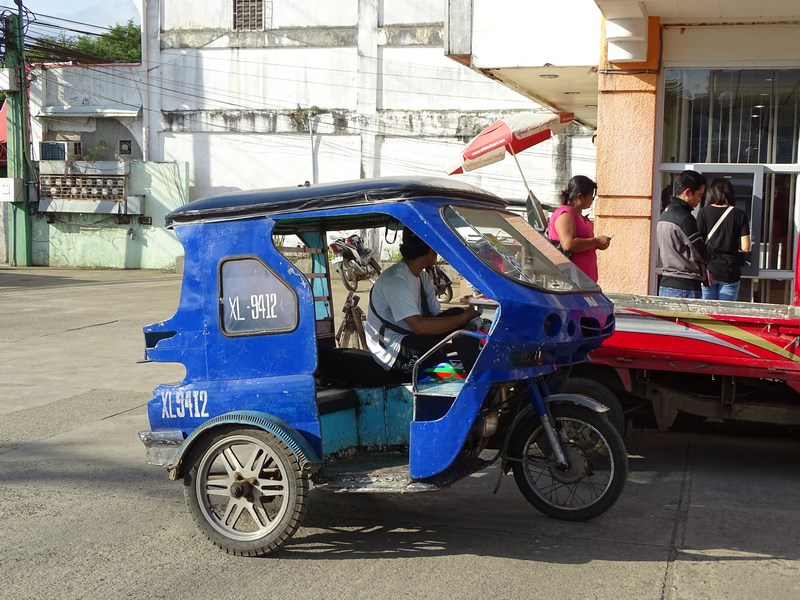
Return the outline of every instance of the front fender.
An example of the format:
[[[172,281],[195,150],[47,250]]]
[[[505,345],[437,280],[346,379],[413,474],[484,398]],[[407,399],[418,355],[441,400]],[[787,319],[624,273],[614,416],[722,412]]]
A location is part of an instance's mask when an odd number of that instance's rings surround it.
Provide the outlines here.
[[[601,413],[609,411],[608,407],[587,396],[578,394],[568,393],[558,393],[549,395],[543,398],[544,404],[570,404],[582,406],[596,412]],[[508,430],[503,444],[502,453],[505,457],[509,445],[520,424],[527,422],[531,418],[538,419],[534,404],[530,404],[517,414]]]
[[[582,406],[590,409],[596,412],[601,413],[609,411],[609,408],[603,404],[587,396],[578,394],[568,393],[559,393],[557,394],[552,394],[544,398],[545,404],[572,404]],[[532,406],[528,408],[534,408]]]
[[[276,436],[292,453],[298,460],[302,472],[308,474],[316,472],[321,467],[321,461],[305,438],[293,427],[281,419],[272,415],[257,411],[234,411],[210,419],[194,430],[177,448],[168,464],[163,464],[169,469],[169,478],[173,480],[180,478],[183,474],[184,468],[183,459],[197,440],[210,431],[226,425],[240,425],[251,426],[268,432]]]

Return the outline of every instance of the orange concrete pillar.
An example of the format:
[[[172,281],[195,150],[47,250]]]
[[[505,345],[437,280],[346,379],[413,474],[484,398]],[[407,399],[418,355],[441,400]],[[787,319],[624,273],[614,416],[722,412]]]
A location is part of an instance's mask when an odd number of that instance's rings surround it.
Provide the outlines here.
[[[614,236],[609,250],[598,252],[599,283],[606,293],[648,294],[650,255],[658,249],[650,247],[653,216],[653,182],[655,153],[657,90],[659,69],[660,23],[658,18],[650,17],[648,25],[648,60],[643,63],[610,64],[607,60],[607,45],[604,37],[602,41],[600,69],[598,75],[598,116],[596,173],[598,186],[598,197],[595,204],[595,233]]]

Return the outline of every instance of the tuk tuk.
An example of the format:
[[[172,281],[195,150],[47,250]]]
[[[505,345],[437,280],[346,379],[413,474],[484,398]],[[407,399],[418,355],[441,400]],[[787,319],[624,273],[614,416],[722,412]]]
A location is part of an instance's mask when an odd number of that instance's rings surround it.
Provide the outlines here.
[[[183,363],[186,375],[181,383],[157,386],[148,405],[150,430],[140,433],[149,463],[166,467],[171,480],[182,478],[188,507],[207,538],[227,552],[239,555],[262,555],[281,547],[300,527],[309,502],[309,490],[410,493],[438,490],[499,460],[499,477],[511,473],[528,502],[548,516],[569,520],[587,520],[606,512],[621,494],[627,477],[627,455],[622,439],[606,418],[607,408],[586,396],[550,392],[547,380],[557,369],[582,361],[614,331],[614,307],[598,287],[498,196],[466,184],[438,178],[382,178],[229,194],[191,202],[166,216],[186,250],[179,306],[173,318],[144,327],[146,361]],[[365,349],[336,347],[327,231],[378,229],[389,243],[408,227],[481,293],[470,301],[486,308],[478,327],[452,332],[441,344],[457,336],[477,337],[481,352],[469,373],[429,363],[438,347],[422,357],[408,376],[384,370]]]

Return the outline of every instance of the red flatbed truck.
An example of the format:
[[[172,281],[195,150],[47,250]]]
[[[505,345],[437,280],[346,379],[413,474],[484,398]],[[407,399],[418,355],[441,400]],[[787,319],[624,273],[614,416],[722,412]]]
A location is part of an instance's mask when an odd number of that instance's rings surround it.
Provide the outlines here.
[[[736,420],[784,425],[800,425],[800,293],[796,269],[791,305],[685,299],[619,294],[608,294],[615,306],[616,332],[590,355],[590,361],[573,367],[569,378],[573,390],[597,397],[610,394],[621,401],[621,408],[629,413],[636,406],[651,405],[658,429],[670,429],[679,411],[716,421]],[[795,270],[800,261],[796,256]]]

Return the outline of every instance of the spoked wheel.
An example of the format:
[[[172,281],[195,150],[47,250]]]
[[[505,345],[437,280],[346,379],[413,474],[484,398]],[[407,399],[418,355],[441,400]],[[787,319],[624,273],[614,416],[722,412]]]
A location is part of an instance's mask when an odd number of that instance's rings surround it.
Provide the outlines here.
[[[511,455],[522,459],[512,463],[515,481],[523,494],[532,505],[548,516],[564,520],[581,521],[599,516],[613,506],[623,490],[627,476],[627,455],[621,436],[605,417],[586,408],[572,405],[556,405],[551,407],[551,414],[568,463],[566,470],[558,467],[542,424],[536,417],[521,425],[512,442]]]
[[[229,553],[244,556],[256,556],[265,554],[282,546],[298,529],[307,507],[308,481],[300,472],[298,461],[281,441],[270,433],[253,429],[237,429],[219,433],[193,455],[191,465],[184,478],[186,500],[198,525],[212,542]]]
[[[350,265],[349,261],[346,257],[340,265],[340,273],[344,286],[350,291],[357,291],[358,283],[358,278],[354,267]]]
[[[346,311],[335,336],[337,347],[344,348],[354,348],[367,350],[366,339],[364,327],[364,314],[359,307],[352,307]]]
[[[447,285],[445,288],[440,290],[438,288],[436,295],[438,300],[442,303],[448,303],[452,300],[453,294],[453,290],[451,285]]]

